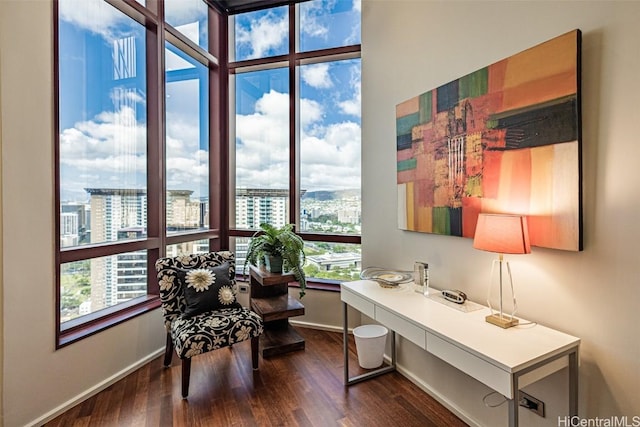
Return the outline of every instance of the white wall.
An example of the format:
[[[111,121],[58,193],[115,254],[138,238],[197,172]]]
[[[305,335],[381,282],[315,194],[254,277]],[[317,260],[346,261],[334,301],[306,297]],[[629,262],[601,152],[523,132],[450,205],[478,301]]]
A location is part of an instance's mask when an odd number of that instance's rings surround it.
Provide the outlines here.
[[[53,18],[51,1],[14,1],[0,0],[0,83],[2,122],[2,220],[4,224],[2,247],[4,269],[2,278],[4,295],[2,328],[4,336],[3,387],[4,426],[18,426],[28,424],[94,387],[124,372],[164,346],[164,336],[161,314],[158,310],[59,350],[55,350],[54,210],[53,163]]]
[[[531,255],[511,258],[521,316],[582,338],[580,377],[580,415],[584,417],[606,417],[618,415],[640,415],[640,346],[638,338],[640,287],[637,245],[640,240],[640,179],[637,174],[640,149],[637,132],[640,115],[638,81],[640,73],[640,2],[590,1],[363,1],[362,41],[363,163],[363,263],[411,270],[414,260],[428,261],[434,286],[463,289],[473,300],[484,301],[492,254],[473,250],[471,239],[400,231],[396,225],[395,105],[405,100],[573,29],[583,30],[583,131],[584,251],[578,253],[536,248]],[[496,426],[505,424],[507,407],[486,408],[480,400],[490,390],[405,341],[401,343],[400,362],[412,374],[474,424]],[[521,410],[524,426],[557,425],[557,416],[566,414],[566,373],[561,371],[527,390],[547,404],[546,420]]]

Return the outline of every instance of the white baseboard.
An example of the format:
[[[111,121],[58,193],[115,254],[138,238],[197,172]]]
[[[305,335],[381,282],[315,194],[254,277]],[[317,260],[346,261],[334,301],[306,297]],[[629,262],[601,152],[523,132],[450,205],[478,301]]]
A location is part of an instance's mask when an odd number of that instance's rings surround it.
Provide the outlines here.
[[[396,371],[406,378],[449,410],[468,425],[474,427],[483,427],[482,425],[472,418],[464,411],[461,408],[432,388],[426,383],[400,364],[396,364]],[[387,363],[391,364],[391,358],[385,354],[384,358]]]
[[[62,414],[82,402],[86,400],[135,371],[164,353],[164,347],[154,352],[117,373],[76,396],[33,421],[27,424],[27,426],[40,426]]]
[[[26,424],[26,426],[33,427],[40,426],[50,421],[82,402],[86,400],[125,377],[164,353],[164,347],[157,350],[143,359],[140,360],[76,396],[34,420]],[[342,332],[342,327],[325,325],[313,323],[290,320],[292,324],[297,326],[334,332]]]
[[[472,418],[458,406],[443,396],[415,375],[412,372],[401,365],[397,364],[396,367],[397,372],[406,378],[445,407],[470,426],[475,427],[482,427],[482,425]],[[301,321],[297,321],[290,319],[289,321],[292,325],[297,326],[334,332],[343,332],[342,326],[331,326]],[[392,363],[390,357],[385,354],[384,358],[388,364]],[[352,328],[350,328],[348,332],[352,332]]]
[[[27,426],[40,426],[62,414],[80,403],[112,385],[164,353],[164,347],[149,355],[101,382],[57,407],[33,421],[27,424]],[[399,373],[452,412],[470,426],[481,427],[479,423],[469,416],[459,407],[436,391],[406,368],[398,364],[396,368],[397,372]],[[343,329],[341,326],[334,326],[301,321],[289,320],[292,325],[308,328],[342,333]],[[390,364],[390,357],[385,354],[385,360]]]

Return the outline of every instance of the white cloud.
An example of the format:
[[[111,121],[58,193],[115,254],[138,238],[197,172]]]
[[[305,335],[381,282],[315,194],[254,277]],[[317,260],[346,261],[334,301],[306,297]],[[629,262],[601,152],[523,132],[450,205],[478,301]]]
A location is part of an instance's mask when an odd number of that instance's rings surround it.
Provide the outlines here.
[[[187,121],[185,117],[181,115],[167,113],[166,129],[167,137],[167,156],[176,156],[185,152],[196,152],[199,148],[200,132],[198,120],[193,120]]]
[[[318,2],[303,2],[300,7],[301,12],[300,25],[301,32],[311,37],[320,38],[324,40],[328,39],[329,30],[326,26],[322,24],[319,18],[327,14],[335,2],[336,1]]]
[[[271,13],[269,13],[256,20],[251,21],[249,29],[239,26],[236,36],[236,43],[243,45],[249,45],[251,50],[248,58],[256,58],[263,57],[268,50],[279,47],[287,40],[288,30],[288,20],[286,16],[278,17]]]
[[[73,127],[62,130],[60,138],[60,158],[62,165],[61,173],[65,192],[76,197],[82,194],[84,187],[105,187],[140,188],[146,186],[146,123],[136,123],[134,110],[130,107],[124,107],[116,112],[102,112],[91,120],[75,123]],[[208,152],[199,148],[199,127],[192,122],[186,122],[176,114],[167,124],[167,189],[195,190],[195,196],[201,195],[198,190],[208,188]]]
[[[256,102],[256,106],[255,107],[256,113],[273,116],[281,118],[288,118],[290,109],[289,100],[289,95],[287,94],[280,93],[272,89]]]
[[[320,120],[323,116],[323,110],[321,105],[317,101],[303,98],[300,102],[300,118],[302,129],[307,129],[314,123]]]
[[[115,174],[144,171],[146,167],[146,158],[143,156],[137,156],[133,154],[128,155],[111,155],[101,158],[83,158],[75,159],[72,163],[75,167],[86,170],[93,170]],[[119,178],[121,177],[114,176],[110,177],[115,180],[121,179]]]
[[[199,20],[207,15],[207,5],[201,0],[165,0],[164,3],[166,20],[175,27],[199,21]]]
[[[359,92],[356,97],[352,99],[339,102],[339,106],[342,111],[347,114],[359,117],[361,116],[361,106]]]
[[[308,136],[303,136],[301,154],[301,185],[308,190],[315,190],[348,189],[360,187],[360,167],[361,163],[360,146],[360,126],[352,121],[332,125],[327,128],[323,138]]]
[[[61,162],[69,164],[79,159],[103,159],[107,157],[115,157],[123,155],[130,156],[140,156],[145,157],[146,145],[146,130],[144,126],[135,124],[135,111],[129,107],[124,107],[118,112],[102,112],[92,120],[76,123],[73,128],[65,129],[61,132],[60,141],[60,150]],[[133,122],[133,126],[126,126]]]
[[[340,110],[346,114],[352,115],[357,117],[361,117],[361,73],[360,68],[356,66],[352,66],[350,70],[351,73],[350,84],[353,90],[351,99],[345,100],[338,103]]]
[[[127,21],[125,16],[112,6],[102,0],[60,0],[59,5],[59,13],[62,20],[70,23],[78,27],[102,36],[108,42],[123,36],[116,27]]]
[[[303,135],[302,142],[302,159],[303,164],[327,166],[347,166],[351,167],[355,166],[359,167],[360,151],[360,126],[352,122],[345,122],[331,125],[325,129],[325,134],[321,137]]]
[[[301,76],[305,83],[312,87],[317,88],[329,88],[333,86],[333,82],[329,73],[329,63],[318,63],[320,64],[308,65],[301,67]]]
[[[203,150],[187,151],[177,155],[167,156],[166,170],[167,176],[167,189],[184,190],[195,190],[208,188],[208,178],[209,174],[208,159],[208,152]],[[197,190],[194,196],[203,196]]]
[[[273,188],[288,188],[288,145],[289,131],[288,127],[289,95],[272,90],[257,101],[254,115],[237,115],[236,120],[236,138],[241,142],[237,148],[236,155],[237,185],[245,187],[254,187],[258,185]]]
[[[259,100],[254,114],[236,116],[236,136],[238,140],[236,154],[237,186],[248,187],[288,188],[289,151],[288,147],[289,129],[288,120],[289,96],[272,90]],[[325,190],[351,188],[360,188],[360,125],[352,122],[344,122],[325,127],[322,123],[322,107],[315,101],[302,98],[301,102],[303,134],[301,138],[301,174],[302,184],[306,190]]]
[[[136,123],[134,108],[126,107],[117,112],[104,112],[90,120],[79,122],[61,133],[60,144],[64,192],[83,194],[83,188],[104,186],[133,188],[145,186],[146,156],[146,136],[145,125]],[[236,137],[239,142],[236,152],[237,186],[248,187],[288,188],[289,179],[289,95],[272,90],[259,98],[254,114],[238,115],[236,119]],[[312,99],[301,99],[301,132],[301,184],[307,191],[355,188],[360,187],[360,125],[349,121],[325,126],[323,122],[324,112],[321,104]],[[199,148],[200,135],[197,123],[187,115],[173,114],[167,122],[167,188],[194,190],[196,196],[208,186],[208,152]]]
[[[62,130],[60,137],[60,156],[62,185],[65,195],[77,199],[84,193],[84,187],[106,187],[139,188],[146,186],[144,178],[146,169],[146,127],[136,123],[134,108],[124,106],[119,112],[102,112],[91,120],[76,123],[74,127]]]
[[[77,27],[102,36],[109,44],[114,40],[131,35],[132,28],[139,28],[141,32],[143,27],[103,0],[60,0],[59,5],[60,18],[64,21],[72,24]],[[164,2],[166,20],[175,28],[197,44],[201,44],[207,34],[206,26],[200,27],[200,20],[206,20],[208,8],[202,0],[174,0]]]
[[[303,2],[300,7],[301,13],[301,33],[311,38],[321,39],[325,42],[332,38],[331,45],[348,45],[360,43],[360,32],[361,0],[353,0],[351,7],[351,11],[344,11],[337,13],[332,12],[338,1],[343,2],[347,0],[327,0],[320,2]],[[345,32],[349,27],[351,30],[347,35]]]
[[[361,27],[360,22],[352,22],[351,33],[346,37],[344,41],[345,45],[356,44],[361,42]],[[361,0],[354,0],[352,6],[352,14],[359,20],[361,16]]]

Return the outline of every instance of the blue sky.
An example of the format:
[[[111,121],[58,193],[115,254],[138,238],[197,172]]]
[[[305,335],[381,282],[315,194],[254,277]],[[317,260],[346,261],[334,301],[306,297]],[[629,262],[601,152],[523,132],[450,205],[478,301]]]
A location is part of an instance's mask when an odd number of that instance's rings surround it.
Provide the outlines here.
[[[360,188],[360,79],[359,59],[309,65],[300,67],[301,151],[301,188],[310,191]],[[288,113],[289,105],[287,68],[236,75],[236,162],[237,166],[236,185],[242,187],[260,186],[271,188],[288,188]],[[360,2],[348,0],[304,2],[300,4],[300,50],[312,50],[360,43]],[[236,18],[235,36],[237,49],[236,60],[285,54],[288,48],[288,24],[287,7],[250,13]]]
[[[111,187],[144,188],[146,164],[146,92],[144,77],[144,29],[101,0],[60,0],[61,99],[60,144],[63,200],[86,200],[85,187]],[[300,71],[300,85],[302,118],[301,143],[302,181],[308,190],[360,187],[360,69],[358,60],[303,66]],[[274,188],[287,188],[286,144],[288,100],[287,85],[270,84],[253,89],[251,101],[238,110],[237,159],[248,158],[238,170],[237,184],[257,184]],[[207,137],[197,120],[202,114],[198,84],[184,82],[167,85],[167,143],[168,187],[194,190],[194,197],[206,192],[207,152],[201,149]],[[301,46],[307,49],[359,43],[359,1],[340,0],[302,3]],[[247,19],[239,19],[240,55],[270,55],[287,44],[281,21],[287,18],[280,11],[247,14]],[[204,10],[200,0],[166,1],[168,20],[191,39],[204,46],[204,25],[198,23]],[[202,68],[169,53],[166,58],[167,70],[206,76]],[[277,144],[264,138],[269,134],[275,137]]]

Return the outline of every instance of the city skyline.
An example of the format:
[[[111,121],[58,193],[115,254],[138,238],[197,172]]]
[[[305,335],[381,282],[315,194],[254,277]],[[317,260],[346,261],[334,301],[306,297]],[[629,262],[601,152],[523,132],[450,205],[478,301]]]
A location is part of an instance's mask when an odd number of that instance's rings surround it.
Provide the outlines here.
[[[61,307],[61,322],[66,321],[146,294],[147,272],[147,252],[142,250],[63,264],[61,268],[61,293],[63,300]],[[145,238],[146,234],[146,189],[88,188],[87,192],[90,196],[88,203],[62,204],[60,208],[66,211],[61,217],[61,247],[76,246],[80,244],[100,244],[110,241]],[[302,231],[329,232],[360,231],[360,193],[356,191],[343,198],[332,199],[328,193],[306,199],[307,206],[303,204],[304,214],[300,221]],[[279,227],[288,221],[288,190],[267,190],[259,188],[242,190],[236,200],[236,227],[256,227],[262,222],[269,222]],[[342,278],[357,274],[360,264],[359,245],[331,244],[320,242],[305,242],[305,250],[308,254],[308,262],[305,268],[323,278]],[[173,228],[194,229],[204,225],[203,213],[208,209],[208,203],[190,199],[192,192],[188,190],[168,190],[167,231]],[[165,256],[177,256],[181,253],[195,253],[209,251],[206,239],[167,247]],[[231,244],[236,253],[238,273],[242,272],[248,238],[233,238]],[[332,215],[333,220],[328,222],[327,215]]]

